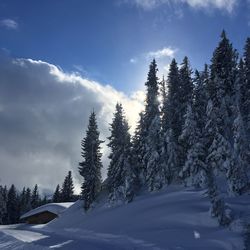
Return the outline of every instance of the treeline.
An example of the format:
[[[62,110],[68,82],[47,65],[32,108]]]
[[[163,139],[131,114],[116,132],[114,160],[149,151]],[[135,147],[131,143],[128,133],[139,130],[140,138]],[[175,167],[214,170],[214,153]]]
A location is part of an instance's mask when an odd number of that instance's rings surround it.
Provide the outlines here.
[[[241,195],[249,191],[250,187],[249,183],[250,145],[250,37],[246,42],[242,59],[223,31],[218,45],[213,54],[210,65],[205,65],[203,71],[192,70],[187,56],[179,66],[174,58],[171,63],[167,79],[159,80],[157,76],[157,65],[154,59],[150,65],[146,83],[146,95],[145,106],[133,136],[129,135],[129,127],[121,104],[117,103],[113,119],[110,125],[110,133],[108,146],[111,150],[106,184],[102,184],[101,171],[102,166],[100,148],[103,141],[100,140],[95,113],[91,113],[86,135],[82,141],[82,154],[83,160],[79,164],[79,171],[83,178],[82,193],[85,210],[89,209],[92,203],[96,200],[101,189],[107,187],[110,203],[119,201],[128,202],[132,201],[137,192],[146,188],[150,191],[155,191],[171,183],[197,187],[207,187],[211,205],[211,214],[219,219],[220,225],[228,225],[232,219],[224,202],[221,189],[227,187],[227,195]]]
[[[41,197],[38,190],[38,186],[36,184],[32,190],[28,187],[28,188],[24,187],[20,193],[16,188],[14,184],[12,184],[9,189],[5,185],[4,187],[0,186],[0,224],[11,224],[18,223],[20,215],[24,214],[30,210],[47,203],[49,203],[45,195],[42,199]]]
[[[71,202],[76,201],[80,197],[74,194],[74,187],[71,170],[69,171],[64,180],[62,184],[62,189],[58,184],[55,191],[52,197],[43,196],[43,197],[39,194],[38,185],[36,184],[32,190],[28,186],[28,188],[24,187],[20,193],[17,189],[13,184],[8,190],[7,186],[0,186],[0,224],[11,224],[18,223],[21,215],[25,213],[42,205],[53,202]]]

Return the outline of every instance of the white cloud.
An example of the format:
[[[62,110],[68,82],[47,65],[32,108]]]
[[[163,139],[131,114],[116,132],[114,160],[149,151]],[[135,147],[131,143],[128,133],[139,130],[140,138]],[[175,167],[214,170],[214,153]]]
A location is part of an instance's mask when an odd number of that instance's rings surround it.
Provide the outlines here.
[[[15,184],[20,188],[25,185],[31,187],[37,182],[42,189],[52,190],[61,183],[68,170],[72,170],[75,180],[79,187],[78,163],[81,159],[80,150],[80,142],[85,133],[90,112],[94,109],[97,115],[98,123],[102,138],[106,141],[103,146],[104,158],[103,156],[104,167],[103,171],[105,175],[108,162],[107,157],[108,151],[106,146],[109,133],[109,124],[112,118],[116,102],[121,102],[133,131],[137,120],[138,114],[143,107],[143,94],[138,92],[128,96],[108,85],[105,86],[95,81],[91,81],[73,73],[67,73],[58,67],[46,62],[29,59],[4,60],[0,62],[0,110],[1,114],[0,125],[0,141],[5,142],[0,144],[1,174],[0,184]]]
[[[194,8],[198,8],[209,9],[210,7],[219,9],[223,10],[224,9],[230,13],[232,12],[238,1],[239,0],[178,0],[188,4],[190,6]]]
[[[131,58],[130,61],[131,62],[129,63],[136,64],[138,60],[136,59],[138,58]]]
[[[124,1],[134,4],[138,7],[142,8],[145,10],[151,10],[165,4],[171,5],[176,4],[188,4],[190,7],[198,9],[204,9],[209,10],[213,8],[221,10],[225,10],[229,13],[231,13],[239,1],[240,0],[132,0],[128,1]]]
[[[74,67],[74,69],[78,72],[85,74],[84,75],[88,73],[86,71],[82,65],[78,65],[76,64],[72,66]]]
[[[162,4],[168,2],[167,0],[131,0],[139,7],[141,7],[146,10],[150,10],[153,9]]]
[[[2,26],[8,29],[14,29],[14,30],[18,29],[18,24],[15,20],[11,19],[4,19],[0,21],[0,26]]]
[[[154,51],[149,52],[146,54],[147,58],[154,58],[158,59],[166,57],[169,58],[173,58],[177,50],[175,49],[170,48],[172,47],[164,47],[164,48],[160,50]]]
[[[137,91],[136,91],[131,94],[131,98],[132,100],[136,100],[140,103],[142,103],[140,104],[144,103],[146,96],[144,91],[139,90]]]

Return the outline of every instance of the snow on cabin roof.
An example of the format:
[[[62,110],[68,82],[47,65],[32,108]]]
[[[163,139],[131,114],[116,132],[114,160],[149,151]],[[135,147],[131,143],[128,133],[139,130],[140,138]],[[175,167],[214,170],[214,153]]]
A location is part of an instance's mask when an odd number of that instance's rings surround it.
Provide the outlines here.
[[[75,203],[73,202],[65,202],[63,203],[49,203],[36,208],[31,210],[28,212],[24,214],[19,218],[22,219],[38,214],[44,212],[50,212],[55,214],[58,215],[62,212],[69,207]]]

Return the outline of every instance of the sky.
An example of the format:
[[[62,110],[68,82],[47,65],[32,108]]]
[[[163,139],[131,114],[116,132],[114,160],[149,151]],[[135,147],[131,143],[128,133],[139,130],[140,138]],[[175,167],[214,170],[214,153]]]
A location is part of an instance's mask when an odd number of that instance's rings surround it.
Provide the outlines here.
[[[250,0],[244,0],[59,0],[45,0],[41,1],[25,0],[0,0],[0,153],[0,185],[15,183],[19,188],[37,183],[44,192],[54,190],[57,184],[62,182],[68,170],[72,170],[78,191],[82,180],[78,173],[78,163],[81,159],[80,154],[80,142],[84,135],[88,120],[89,113],[94,109],[97,115],[101,136],[105,141],[109,133],[109,126],[116,101],[122,102],[133,131],[139,112],[143,108],[144,86],[150,61],[155,57],[159,68],[159,77],[167,75],[169,62],[175,57],[180,64],[184,56],[188,56],[193,68],[202,70],[204,63],[209,63],[214,49],[218,43],[221,30],[225,29],[234,46],[241,54],[246,39],[250,32]],[[104,177],[108,163],[107,158],[108,151],[104,143],[103,147]]]

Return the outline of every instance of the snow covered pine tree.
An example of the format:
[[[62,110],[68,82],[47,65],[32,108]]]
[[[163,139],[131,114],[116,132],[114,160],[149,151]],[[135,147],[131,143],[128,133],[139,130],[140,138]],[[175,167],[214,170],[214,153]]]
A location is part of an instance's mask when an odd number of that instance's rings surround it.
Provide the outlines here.
[[[81,144],[82,148],[82,153],[83,161],[79,163],[79,173],[84,179],[82,186],[82,197],[84,201],[84,205],[85,211],[89,209],[91,204],[96,200],[98,194],[101,189],[101,170],[102,166],[101,159],[100,145],[103,141],[99,140],[99,133],[97,124],[96,120],[96,116],[94,112],[92,112],[89,119],[89,124],[86,133],[86,137],[82,140]]]
[[[147,80],[145,84],[147,88],[146,99],[146,104],[144,116],[144,127],[145,131],[144,136],[144,146],[145,148],[143,158],[143,163],[145,166],[146,173],[144,175],[146,178],[146,183],[149,190],[151,191],[160,189],[167,181],[166,172],[164,168],[166,166],[161,163],[161,124],[159,104],[158,95],[159,95],[158,90],[157,65],[155,60],[153,60],[150,65]]]
[[[111,160],[108,168],[107,181],[108,188],[109,192],[109,200],[112,202],[126,201],[129,202],[133,199],[134,193],[134,188],[136,177],[135,169],[132,165],[131,143],[130,139],[129,128],[128,124],[125,118],[123,109],[122,105],[117,103],[116,108],[110,130],[112,134],[108,138],[110,141],[108,145],[111,149],[111,153],[109,157]]]

